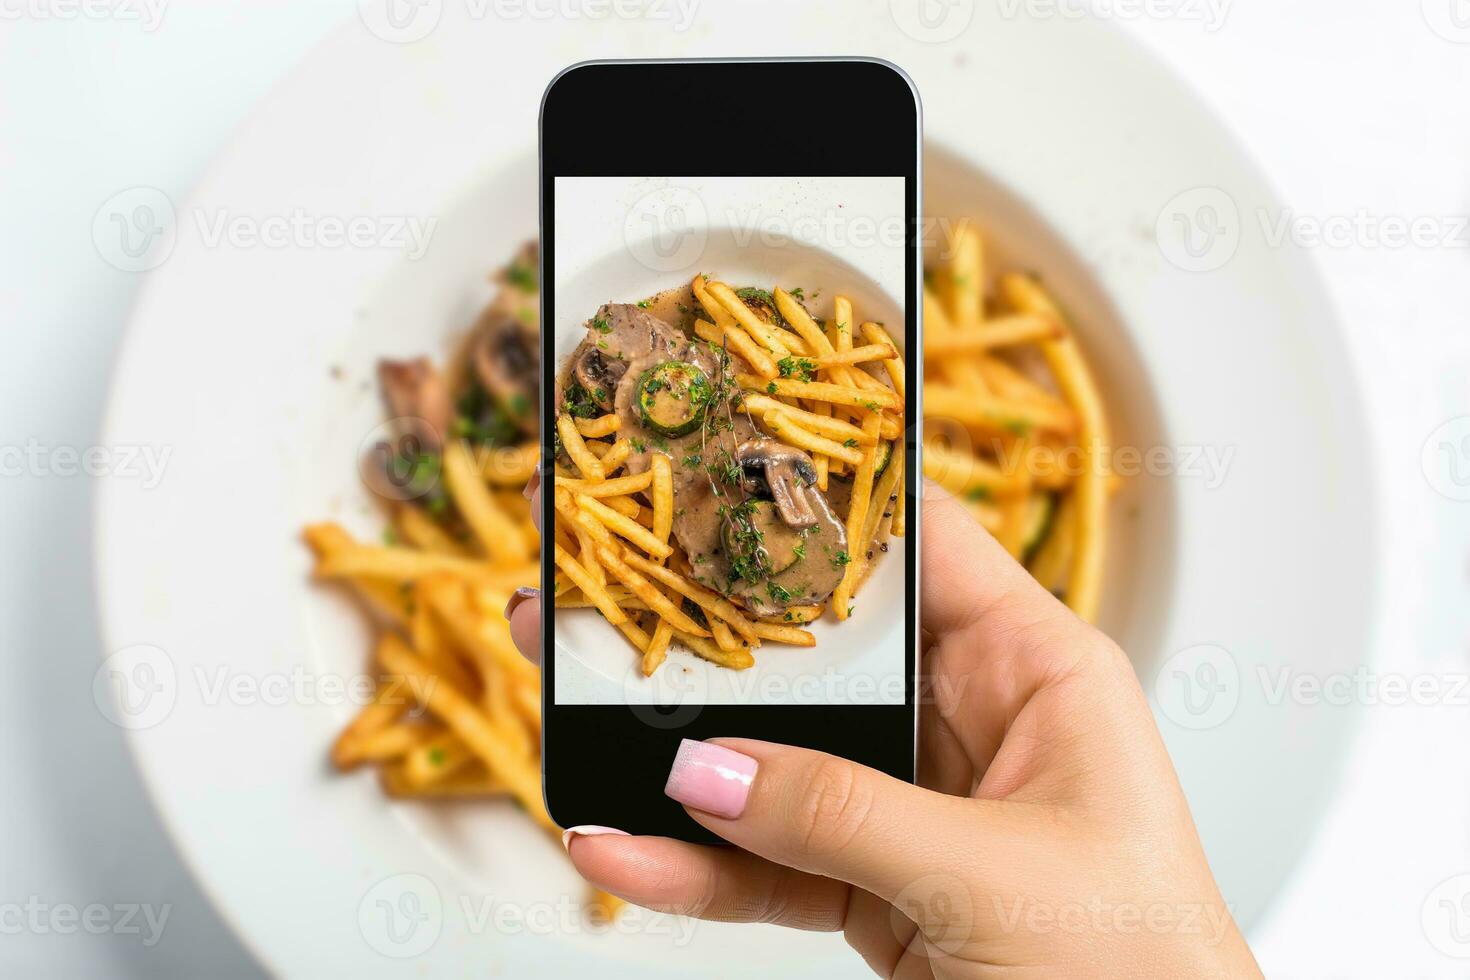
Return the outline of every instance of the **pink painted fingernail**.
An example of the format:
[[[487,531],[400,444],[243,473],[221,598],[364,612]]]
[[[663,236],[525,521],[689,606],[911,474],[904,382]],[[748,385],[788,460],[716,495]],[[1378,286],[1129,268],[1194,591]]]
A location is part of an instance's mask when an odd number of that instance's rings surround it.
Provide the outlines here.
[[[569,849],[571,839],[575,836],[594,836],[607,835],[630,836],[627,832],[613,828],[596,825],[580,825],[566,829],[562,836],[563,847]]]
[[[517,607],[526,600],[536,598],[540,595],[540,590],[532,587],[520,587],[511,595],[503,612],[504,617],[508,621]]]
[[[753,758],[712,743],[683,739],[680,744],[665,787],[666,795],[687,806],[729,819],[737,818],[744,810],[758,763]]]

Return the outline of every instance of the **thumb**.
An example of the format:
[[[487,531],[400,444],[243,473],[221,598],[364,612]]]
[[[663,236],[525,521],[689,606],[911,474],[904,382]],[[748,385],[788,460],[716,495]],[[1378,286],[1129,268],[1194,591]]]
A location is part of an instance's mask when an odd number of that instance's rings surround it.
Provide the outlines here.
[[[665,788],[668,795],[684,805],[694,820],[728,841],[780,865],[845,881],[891,902],[902,892],[908,900],[917,881],[954,872],[956,854],[981,850],[965,846],[1001,820],[1000,803],[949,796],[927,790],[850,761],[815,751],[748,739],[724,738],[706,742],[682,741]]]

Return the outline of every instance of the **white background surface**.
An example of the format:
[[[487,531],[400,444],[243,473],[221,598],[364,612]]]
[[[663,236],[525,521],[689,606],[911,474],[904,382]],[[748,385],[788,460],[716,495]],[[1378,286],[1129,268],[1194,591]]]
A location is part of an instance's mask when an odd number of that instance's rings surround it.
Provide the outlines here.
[[[350,2],[172,3],[157,32],[123,20],[60,19],[63,5],[3,0],[0,23],[0,314],[7,343],[0,364],[0,446],[92,446],[110,357],[138,279],[105,265],[91,244],[91,218],[103,201],[123,188],[148,183],[180,198],[252,103],[320,37],[355,10]],[[253,975],[254,968],[188,879],[154,820],[118,734],[96,711],[90,694],[97,639],[90,603],[86,477],[10,475],[0,482],[0,648],[8,690],[0,725],[0,903],[171,903],[162,942],[145,949],[141,936],[0,932],[0,972],[145,976],[174,974]],[[1434,218],[1446,227],[1470,210],[1470,48],[1435,32],[1457,0],[1340,0],[1235,0],[1214,31],[1185,16],[1126,16],[1142,4],[1114,3],[1102,7],[1174,68],[1240,133],[1300,217]],[[1315,249],[1339,304],[1374,414],[1364,452],[1377,452],[1390,513],[1383,578],[1387,617],[1376,670],[1411,678],[1467,672],[1470,506],[1435,494],[1420,465],[1420,449],[1438,425],[1470,410],[1470,247],[1377,248],[1361,239],[1352,245]],[[1420,910],[1437,882],[1470,869],[1470,707],[1367,705],[1339,800],[1270,918],[1251,938],[1271,976],[1464,976],[1470,961],[1448,959],[1424,939]]]

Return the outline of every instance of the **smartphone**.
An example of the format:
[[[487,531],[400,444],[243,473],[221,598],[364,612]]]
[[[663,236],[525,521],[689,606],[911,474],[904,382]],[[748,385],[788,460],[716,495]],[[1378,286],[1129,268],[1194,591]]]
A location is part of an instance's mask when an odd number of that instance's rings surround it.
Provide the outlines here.
[[[815,748],[912,780],[915,776],[920,382],[920,104],[911,79],[893,64],[866,58],[587,62],[565,69],[546,88],[540,117],[543,681],[543,784],[549,813],[562,826],[593,824],[699,841],[714,840],[662,791],[680,740],[743,736]]]

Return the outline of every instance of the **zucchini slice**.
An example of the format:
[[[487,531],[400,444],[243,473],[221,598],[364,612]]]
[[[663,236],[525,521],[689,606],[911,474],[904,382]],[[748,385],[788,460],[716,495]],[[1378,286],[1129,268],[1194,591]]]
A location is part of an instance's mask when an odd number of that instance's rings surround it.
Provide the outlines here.
[[[1055,495],[1048,493],[1038,493],[1032,495],[1027,504],[1026,523],[1021,550],[1023,565],[1032,558],[1050,530],[1055,517],[1056,505]]]
[[[712,388],[704,372],[694,365],[684,361],[665,361],[647,370],[638,381],[637,401],[644,424],[660,435],[671,438],[685,435],[700,427],[712,395]]]

